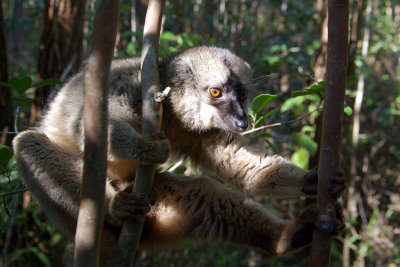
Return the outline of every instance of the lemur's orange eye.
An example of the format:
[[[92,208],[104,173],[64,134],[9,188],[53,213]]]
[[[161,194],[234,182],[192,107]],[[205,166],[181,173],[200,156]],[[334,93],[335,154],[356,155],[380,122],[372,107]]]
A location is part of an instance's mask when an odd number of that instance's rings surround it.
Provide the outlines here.
[[[209,88],[209,91],[210,95],[214,98],[218,98],[222,96],[222,90],[220,88],[216,87],[213,87]]]

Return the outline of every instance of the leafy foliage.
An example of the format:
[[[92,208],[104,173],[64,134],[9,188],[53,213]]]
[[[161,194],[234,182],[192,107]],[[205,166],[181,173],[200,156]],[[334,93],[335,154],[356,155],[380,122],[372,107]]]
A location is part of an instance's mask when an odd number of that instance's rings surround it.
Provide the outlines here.
[[[9,82],[10,83],[0,82],[0,86],[7,88],[9,88],[11,91],[17,93],[11,98],[18,104],[22,106],[27,107],[32,103],[32,99],[28,97],[25,96],[26,91],[30,89],[31,88],[39,87],[56,84],[61,84],[61,80],[53,78],[47,79],[37,83],[33,83],[33,79],[29,76],[25,76],[21,78],[11,78]]]

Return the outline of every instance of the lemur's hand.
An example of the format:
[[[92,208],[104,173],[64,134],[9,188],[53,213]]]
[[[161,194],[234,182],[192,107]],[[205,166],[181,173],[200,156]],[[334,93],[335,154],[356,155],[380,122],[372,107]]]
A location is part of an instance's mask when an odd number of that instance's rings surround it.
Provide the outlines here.
[[[304,184],[302,190],[300,190],[308,196],[313,197],[317,195],[318,183],[318,170],[316,169],[309,171],[305,176]]]
[[[147,150],[144,150],[140,160],[141,163],[146,163],[144,164],[153,163],[164,163],[169,157],[171,150],[170,143],[163,133],[156,133],[156,134],[144,137],[144,141],[147,145]]]
[[[306,174],[305,177],[305,181],[302,190],[302,192],[311,197],[316,196],[318,187],[318,171],[319,170],[315,169]],[[333,198],[339,198],[343,193],[345,189],[345,179],[342,171],[338,170],[336,174],[330,182],[328,186],[328,188],[331,193]]]

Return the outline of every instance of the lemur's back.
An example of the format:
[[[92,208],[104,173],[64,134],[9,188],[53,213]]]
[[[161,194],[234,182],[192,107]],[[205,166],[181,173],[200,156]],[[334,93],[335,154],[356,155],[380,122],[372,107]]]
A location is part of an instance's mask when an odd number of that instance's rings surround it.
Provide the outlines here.
[[[54,99],[50,104],[48,110],[40,122],[39,130],[45,133],[51,141],[57,144],[68,147],[73,150],[79,151],[83,151],[82,135],[83,133],[83,126],[82,122],[84,101],[83,80],[83,74],[79,73],[68,81],[59,91]],[[140,74],[140,58],[128,58],[130,59],[116,60],[112,62],[109,83],[109,114],[112,114],[114,118],[122,119],[129,122],[132,126],[136,127],[138,122],[135,117],[140,114],[141,107]]]

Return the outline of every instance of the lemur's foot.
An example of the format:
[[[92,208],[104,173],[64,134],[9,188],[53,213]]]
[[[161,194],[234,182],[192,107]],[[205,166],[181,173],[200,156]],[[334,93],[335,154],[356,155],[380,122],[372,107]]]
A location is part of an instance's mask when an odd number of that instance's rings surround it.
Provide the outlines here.
[[[316,206],[314,205],[309,206],[306,210],[303,211],[296,220],[297,229],[292,239],[292,248],[300,248],[311,244],[312,240],[312,232],[316,229],[323,233],[328,234],[335,236],[339,234],[344,228],[342,212],[342,207],[338,204],[336,204],[336,217],[333,219],[326,215],[319,216]]]
[[[131,185],[123,191],[118,192],[111,200],[109,209],[112,216],[122,222],[125,218],[133,218],[143,220],[145,214],[150,211],[150,205],[153,205],[155,201],[155,197],[153,193],[149,198],[146,194],[138,194],[132,191],[133,186]]]
[[[335,175],[331,180],[329,186],[328,184],[328,189],[331,193],[333,198],[339,198],[343,193],[345,189],[345,179],[342,171],[338,170]],[[319,170],[315,169],[306,174],[305,177],[305,181],[302,190],[302,192],[309,196],[314,196],[317,194],[318,184],[318,171]]]
[[[328,216],[326,215],[320,216],[316,224],[317,229],[323,233],[330,234],[334,235],[335,236],[339,234],[342,230],[344,230],[345,226],[343,222],[343,213],[342,206],[338,203],[336,203],[335,208],[335,217],[333,220]]]

